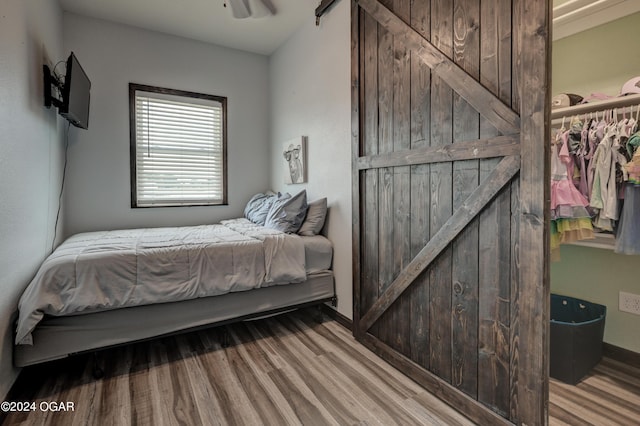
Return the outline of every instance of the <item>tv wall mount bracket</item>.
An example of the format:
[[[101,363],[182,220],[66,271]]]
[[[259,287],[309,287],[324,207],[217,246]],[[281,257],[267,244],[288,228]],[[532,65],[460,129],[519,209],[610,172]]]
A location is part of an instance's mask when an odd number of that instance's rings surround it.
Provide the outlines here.
[[[45,107],[50,108],[52,105],[58,108],[62,107],[62,100],[60,94],[64,87],[64,84],[59,77],[52,72],[48,65],[43,65],[44,85],[44,103]]]

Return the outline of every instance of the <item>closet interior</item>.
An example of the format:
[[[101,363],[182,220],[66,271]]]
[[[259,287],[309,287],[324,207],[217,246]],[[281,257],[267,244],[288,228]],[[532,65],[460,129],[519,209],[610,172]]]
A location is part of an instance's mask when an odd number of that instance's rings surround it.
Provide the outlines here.
[[[552,204],[558,211],[552,210],[551,243],[551,292],[605,305],[607,310],[604,340],[605,352],[621,350],[640,359],[640,315],[624,311],[621,303],[627,295],[640,295],[640,281],[637,274],[640,251],[640,187],[637,182],[640,159],[640,137],[638,122],[640,118],[640,86],[636,92],[625,90],[640,82],[640,56],[631,49],[632,41],[640,38],[640,12],[630,9],[628,15],[596,26],[587,27],[568,35],[557,28],[555,18],[552,63],[552,95],[577,94],[589,101],[551,109],[551,136]],[[552,221],[564,215],[573,218],[573,222]],[[570,209],[557,200],[571,200]],[[563,180],[572,183],[570,188]]]

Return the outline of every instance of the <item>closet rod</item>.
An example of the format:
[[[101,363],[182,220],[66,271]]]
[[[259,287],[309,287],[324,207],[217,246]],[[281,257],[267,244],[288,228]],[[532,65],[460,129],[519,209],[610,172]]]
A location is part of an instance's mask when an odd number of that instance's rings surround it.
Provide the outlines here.
[[[588,113],[632,106],[640,105],[640,94],[634,94],[600,101],[596,101],[553,110],[551,111],[551,120],[562,119],[564,116],[568,118],[572,116]]]

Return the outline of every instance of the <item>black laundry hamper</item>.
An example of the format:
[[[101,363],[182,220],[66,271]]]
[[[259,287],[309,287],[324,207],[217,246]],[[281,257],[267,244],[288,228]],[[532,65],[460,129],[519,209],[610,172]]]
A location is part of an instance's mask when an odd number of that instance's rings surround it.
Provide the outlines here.
[[[580,382],[584,377],[602,358],[602,346],[604,332],[606,312],[606,306],[570,297],[551,294],[550,355],[550,376],[563,382],[574,385]]]

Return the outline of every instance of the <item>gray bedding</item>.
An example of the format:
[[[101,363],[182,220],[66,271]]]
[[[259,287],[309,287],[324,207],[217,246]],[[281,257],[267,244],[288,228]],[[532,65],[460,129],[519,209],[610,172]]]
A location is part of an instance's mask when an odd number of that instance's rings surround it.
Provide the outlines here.
[[[16,344],[32,344],[31,332],[45,315],[62,316],[97,312],[133,306],[180,301],[281,284],[302,282],[306,279],[305,248],[301,237],[258,226],[245,219],[232,219],[219,224],[186,227],[138,229],[84,233],[71,237],[58,247],[45,261],[20,299]]]

